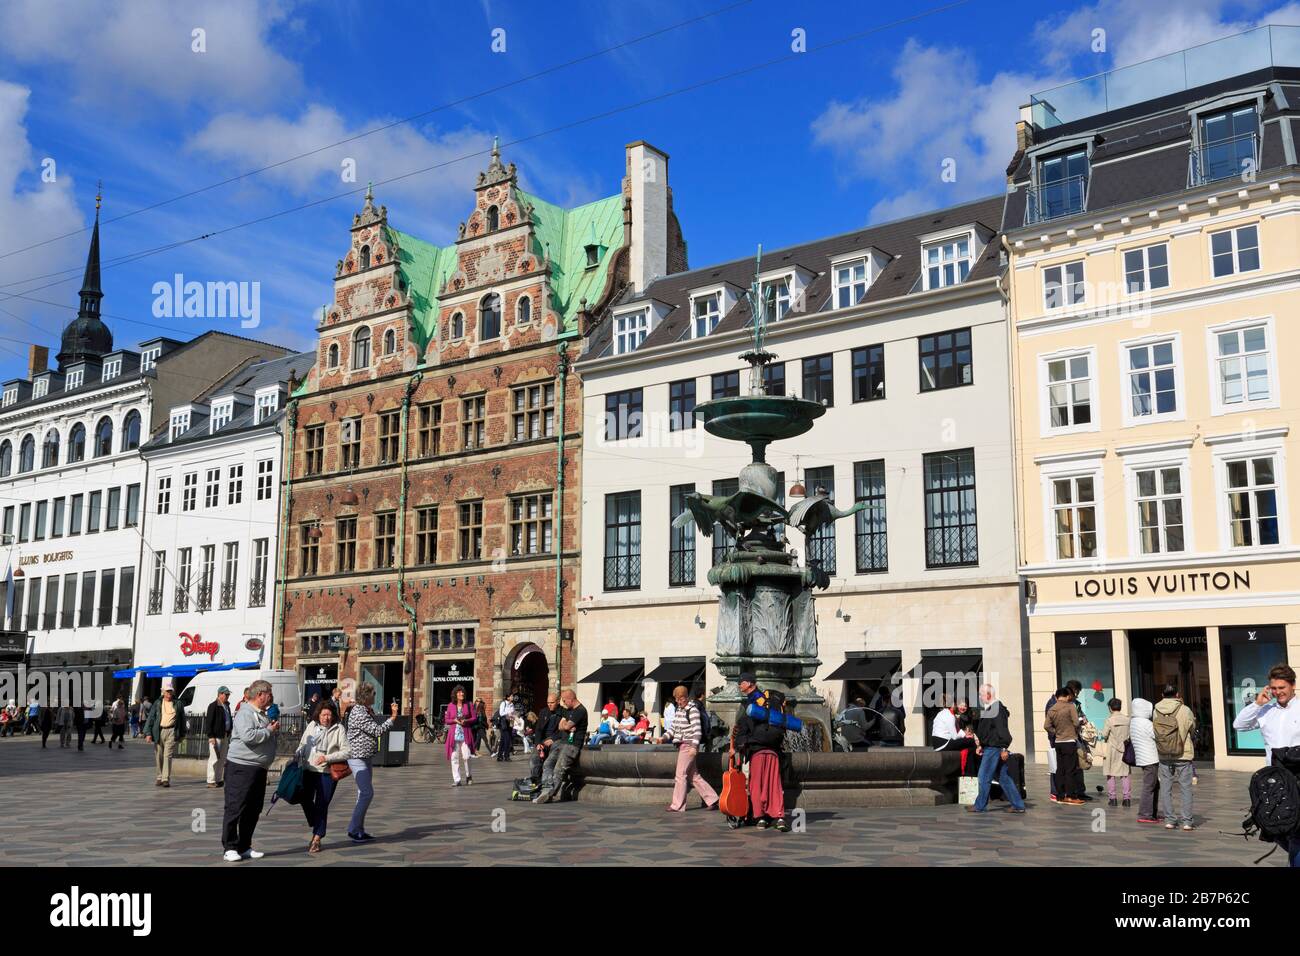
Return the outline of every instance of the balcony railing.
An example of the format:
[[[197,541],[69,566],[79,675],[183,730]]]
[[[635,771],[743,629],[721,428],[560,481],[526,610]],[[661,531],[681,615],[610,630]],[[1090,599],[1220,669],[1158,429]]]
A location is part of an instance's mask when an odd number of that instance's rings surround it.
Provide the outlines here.
[[[212,591],[212,585],[209,583],[198,585],[195,602],[196,610],[205,611],[211,609]]]
[[[1272,25],[1262,27],[1033,94],[1030,98],[1032,122],[1040,129],[1047,129],[1113,110],[1272,67],[1300,66],[1300,26]]]
[[[638,588],[640,584],[640,565],[641,559],[639,554],[629,555],[609,556],[605,558],[604,579],[604,590],[625,590]]]
[[[264,607],[266,596],[266,585],[264,581],[254,581],[250,588],[249,607]]]
[[[220,609],[230,609],[235,607],[235,601],[236,587],[234,583],[222,583],[220,594]]]
[[[189,597],[187,588],[177,587],[174,596],[174,612],[180,613],[188,611],[189,607]]]
[[[1079,175],[1064,179],[1028,186],[1025,213],[1025,225],[1030,225],[1086,211],[1087,202],[1088,176]]]
[[[1188,188],[1237,177],[1252,178],[1259,166],[1259,146],[1257,133],[1246,133],[1193,147],[1189,150],[1188,173]]]
[[[163,593],[161,589],[152,589],[149,593],[147,611],[148,614],[153,615],[161,613],[163,598]]]

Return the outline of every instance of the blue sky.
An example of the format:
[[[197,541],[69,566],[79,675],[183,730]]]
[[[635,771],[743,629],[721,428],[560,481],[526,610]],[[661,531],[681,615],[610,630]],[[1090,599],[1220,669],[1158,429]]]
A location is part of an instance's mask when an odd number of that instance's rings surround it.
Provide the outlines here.
[[[496,0],[360,5],[289,0],[8,0],[0,9],[0,380],[25,372],[26,342],[56,345],[60,329],[74,315],[97,179],[104,180],[104,313],[120,346],[165,333],[184,339],[212,326],[301,349],[313,345],[315,314],[331,297],[331,281],[359,195],[277,217],[273,214],[425,167],[441,168],[375,188],[395,227],[437,243],[448,242],[471,207],[470,187],[496,134],[526,189],[565,206],[618,192],[626,143],[643,138],[671,154],[669,177],[693,267],[774,248],[1001,191],[1018,108],[1036,90],[1268,22],[1300,23],[1298,4],[1185,0],[1174,19],[1162,4],[1124,0],[1078,3],[969,1],[928,14],[943,2],[899,5],[723,0],[542,4]],[[242,330],[238,321],[154,317],[154,285],[179,273],[187,280],[261,283],[261,327]],[[114,222],[117,217],[452,101],[460,105]],[[724,12],[499,92],[476,94],[715,10]],[[626,106],[790,54],[795,30],[805,30],[808,54],[632,109]],[[230,229],[138,260],[109,266],[111,259]],[[355,160],[357,183],[342,181],[344,160]],[[956,161],[955,183],[940,177],[946,159]],[[194,52],[193,30],[204,30],[205,52]],[[504,30],[505,52],[492,50],[495,30]],[[868,35],[818,51],[819,46],[870,31]],[[1097,29],[1104,30],[1104,51],[1093,51]]]

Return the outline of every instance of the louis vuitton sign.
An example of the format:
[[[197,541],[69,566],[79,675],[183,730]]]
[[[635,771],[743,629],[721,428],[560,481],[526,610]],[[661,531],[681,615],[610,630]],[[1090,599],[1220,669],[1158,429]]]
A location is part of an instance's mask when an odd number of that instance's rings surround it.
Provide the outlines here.
[[[1149,596],[1178,596],[1251,591],[1250,571],[1219,571],[1129,574],[1127,575],[1106,575],[1073,580],[1074,597],[1080,599]]]

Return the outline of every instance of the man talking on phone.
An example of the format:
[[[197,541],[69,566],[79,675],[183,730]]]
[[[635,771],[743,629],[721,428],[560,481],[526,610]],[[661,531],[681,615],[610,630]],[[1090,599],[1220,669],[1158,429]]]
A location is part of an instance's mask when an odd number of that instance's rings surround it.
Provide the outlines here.
[[[1294,669],[1284,664],[1279,664],[1270,669],[1267,685],[1257,696],[1253,702],[1246,705],[1233,721],[1233,728],[1239,731],[1259,730],[1264,739],[1267,762],[1272,764],[1274,750],[1300,745],[1300,704],[1295,704],[1296,678]],[[1288,846],[1289,866],[1300,867],[1300,838],[1292,837]]]

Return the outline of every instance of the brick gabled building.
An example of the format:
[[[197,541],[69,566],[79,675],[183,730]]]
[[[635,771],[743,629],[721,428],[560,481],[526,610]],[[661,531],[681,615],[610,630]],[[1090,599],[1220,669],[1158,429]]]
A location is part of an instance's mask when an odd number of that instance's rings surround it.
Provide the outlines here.
[[[572,637],[580,510],[581,393],[572,368],[581,327],[598,321],[618,295],[685,265],[685,251],[667,183],[667,156],[644,142],[628,145],[622,193],[566,211],[519,189],[514,164],[503,165],[496,149],[474,188],[474,206],[455,243],[441,248],[393,228],[369,191],[336,271],[334,303],[323,310],[315,367],[293,393],[286,436],[285,555],[281,563],[278,641],[283,666],[300,669],[307,694],[349,679],[374,683],[383,706],[396,700],[404,713],[427,711],[445,702],[457,682],[490,704],[517,690],[527,704],[574,678]]]

